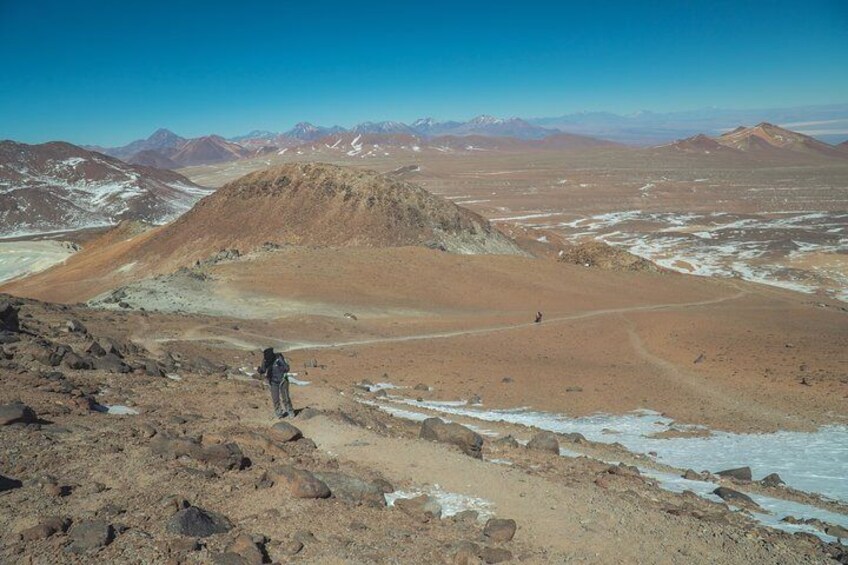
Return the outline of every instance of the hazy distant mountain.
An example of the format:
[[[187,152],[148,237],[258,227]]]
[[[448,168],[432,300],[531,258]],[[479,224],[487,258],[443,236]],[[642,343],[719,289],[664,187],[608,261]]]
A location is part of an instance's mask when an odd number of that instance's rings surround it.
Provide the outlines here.
[[[627,115],[620,115],[604,112],[586,112],[554,117],[527,119],[532,124],[638,145],[651,145],[689,137],[702,133],[709,135],[718,135],[733,128],[740,123],[753,123],[768,122],[805,134],[830,143],[835,143],[848,139],[848,104],[743,110],[713,108],[665,113],[643,112]]]
[[[331,134],[347,131],[339,126],[326,127],[316,126],[308,122],[300,122],[294,126],[291,130],[284,132],[282,136],[292,139],[304,141],[312,141]]]
[[[400,122],[394,121],[371,122],[369,121],[358,124],[350,130],[355,133],[368,133],[391,134],[416,134],[417,132],[409,126]]]
[[[108,155],[122,159],[126,159],[142,151],[153,150],[163,155],[168,156],[178,150],[187,140],[164,128],[160,128],[147,138],[134,141],[124,146],[107,148],[99,148],[86,147],[86,149],[93,149]]]
[[[224,162],[239,159],[248,156],[252,153],[240,145],[229,141],[217,135],[213,135],[189,140],[181,146],[177,152],[171,156],[172,160],[182,166],[186,166]]]
[[[180,165],[165,155],[155,150],[149,149],[140,151],[125,159],[127,163],[162,169],[175,169],[180,167]]]
[[[281,134],[265,130],[254,130],[249,133],[229,138],[229,141],[237,142],[259,140],[272,141]]]
[[[420,135],[429,137],[446,135],[455,136],[479,135],[497,137],[511,137],[524,140],[535,139],[541,139],[557,133],[557,130],[549,129],[531,124],[519,118],[502,119],[487,115],[480,115],[466,122],[437,122],[431,118],[419,119],[412,123],[411,129]]]
[[[177,173],[129,164],[114,158],[63,142],[52,142],[39,145],[30,145],[6,141],[0,143],[0,235],[7,236],[70,230],[109,225],[128,219],[157,223],[169,221],[185,212],[210,191],[195,184]]]
[[[430,117],[419,119],[410,124],[411,128],[421,135],[426,136],[434,136],[443,135],[462,125],[462,122],[452,121],[439,122]]]

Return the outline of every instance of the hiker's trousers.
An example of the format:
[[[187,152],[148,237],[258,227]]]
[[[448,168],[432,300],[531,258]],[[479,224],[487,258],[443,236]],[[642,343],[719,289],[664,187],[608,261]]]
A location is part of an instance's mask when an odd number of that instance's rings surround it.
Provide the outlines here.
[[[290,396],[289,387],[289,379],[285,377],[278,378],[272,377],[269,382],[274,410],[277,417],[283,417],[287,415],[295,415]]]

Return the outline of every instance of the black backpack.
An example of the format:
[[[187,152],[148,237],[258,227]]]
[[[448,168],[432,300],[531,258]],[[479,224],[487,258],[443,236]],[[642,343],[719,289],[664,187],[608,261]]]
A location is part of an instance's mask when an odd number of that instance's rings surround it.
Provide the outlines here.
[[[290,366],[285,358],[282,354],[277,354],[276,358],[269,370],[269,377],[277,376],[283,379],[290,370]]]

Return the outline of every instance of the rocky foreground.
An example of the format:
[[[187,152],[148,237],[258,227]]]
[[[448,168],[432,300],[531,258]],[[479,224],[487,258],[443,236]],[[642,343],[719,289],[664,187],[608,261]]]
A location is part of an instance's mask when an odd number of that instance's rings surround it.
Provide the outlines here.
[[[218,349],[199,343],[154,344],[136,338],[146,326],[191,325],[196,319],[134,312],[109,312],[0,297],[0,561],[12,563],[93,562],[243,563],[302,562],[402,563],[597,562],[804,563],[848,562],[844,545],[826,544],[811,534],[790,534],[760,527],[747,516],[741,488],[751,477],[727,476],[727,505],[708,502],[690,493],[669,494],[628,464],[611,465],[590,457],[566,458],[559,456],[560,445],[584,443],[582,438],[537,432],[524,446],[509,435],[492,441],[465,426],[432,418],[417,423],[394,417],[366,404],[387,393],[366,386],[334,388],[315,359],[293,359],[312,384],[293,388],[298,416],[283,422],[273,420],[264,384],[246,375],[255,353]],[[444,496],[462,487],[480,497]]]

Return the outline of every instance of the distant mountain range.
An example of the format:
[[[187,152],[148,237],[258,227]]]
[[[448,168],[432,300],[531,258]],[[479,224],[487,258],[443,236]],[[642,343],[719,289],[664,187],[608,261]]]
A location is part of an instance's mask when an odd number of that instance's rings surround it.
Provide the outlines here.
[[[651,146],[679,139],[700,145],[693,137],[702,134],[707,138],[719,136],[742,123],[775,123],[826,142],[834,143],[848,139],[848,104],[840,105],[752,110],[709,109],[666,113],[642,112],[626,116],[602,112],[579,113],[555,117],[530,119],[504,118],[482,115],[467,121],[439,121],[433,118],[421,118],[409,124],[395,121],[363,122],[349,129],[338,126],[323,127],[303,121],[286,131],[257,130],[227,139],[216,134],[188,140],[165,129],[157,130],[148,138],[119,147],[86,147],[135,164],[173,169],[189,166],[211,164],[288,151],[300,154],[344,150],[351,153],[374,156],[385,154],[384,147],[398,147],[408,151],[435,150],[465,151],[495,149],[590,147],[620,143],[632,145]]]
[[[191,139],[183,138],[166,129],[159,129],[146,139],[134,141],[124,146],[107,148],[101,147],[85,147],[135,164],[172,169],[195,165],[210,164],[235,160],[302,146],[309,151],[314,149],[311,144],[333,148],[347,147],[349,151],[355,151],[356,140],[368,137],[370,145],[405,146],[418,148],[427,145],[455,150],[467,147],[490,148],[551,139],[550,144],[557,146],[585,146],[610,145],[610,143],[585,136],[565,134],[557,130],[534,125],[519,118],[504,119],[482,115],[466,122],[439,122],[431,118],[421,119],[409,125],[397,121],[363,122],[348,130],[339,126],[325,127],[302,122],[287,131],[279,133],[266,130],[257,130],[228,139],[214,135]]]
[[[647,146],[684,138],[703,133],[710,135],[719,135],[741,124],[768,122],[808,135],[829,143],[838,143],[848,139],[848,104],[759,109],[730,109],[712,108],[662,113],[643,111],[628,115],[621,115],[605,112],[583,112],[554,117],[527,119],[528,122],[539,126],[607,139],[627,144]]]
[[[189,209],[201,198],[211,192],[175,172],[129,164],[118,159],[62,142],[52,142],[33,146],[3,140],[0,144],[0,237],[73,230],[112,225],[124,220],[139,220],[151,223],[162,223],[172,220]]]

